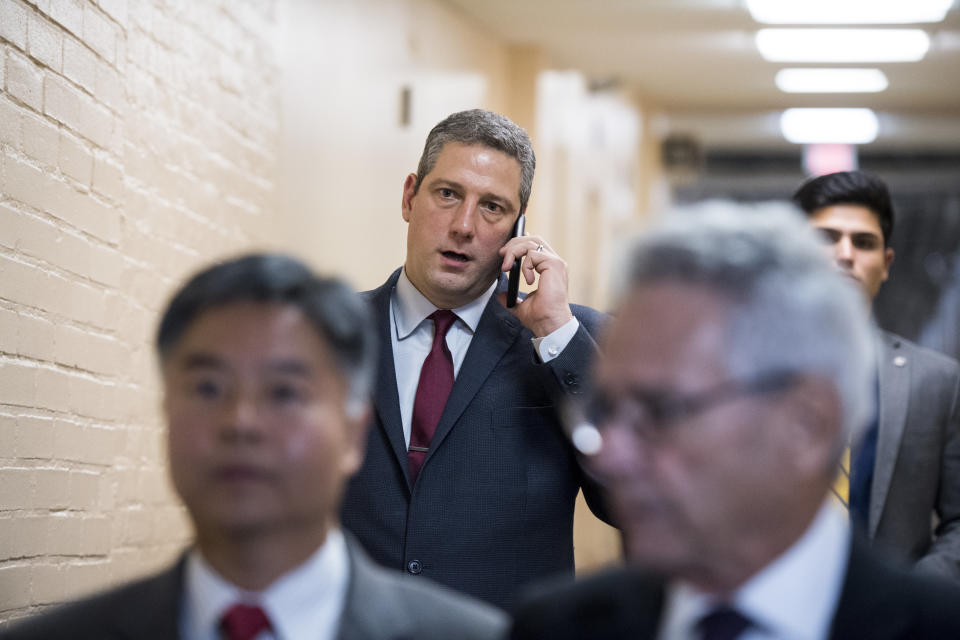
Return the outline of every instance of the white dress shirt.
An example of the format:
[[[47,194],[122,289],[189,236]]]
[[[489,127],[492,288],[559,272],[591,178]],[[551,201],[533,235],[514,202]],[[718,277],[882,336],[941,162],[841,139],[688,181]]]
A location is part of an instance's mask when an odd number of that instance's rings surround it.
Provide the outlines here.
[[[797,542],[735,592],[732,598],[725,602],[750,619],[753,624],[737,640],[819,640],[827,638],[838,602],[849,558],[850,530],[847,512],[828,499],[821,508],[811,525]],[[714,599],[681,582],[668,586],[665,608],[658,636],[658,640],[692,640],[698,637],[696,623],[717,604]]]
[[[432,322],[426,319],[437,309],[410,281],[403,270],[392,293],[390,309],[391,338],[405,443],[409,446],[413,406],[422,366],[432,347],[434,331]],[[456,379],[484,310],[497,285],[496,280],[483,294],[466,305],[452,310],[458,317],[447,333],[446,342],[453,360],[454,375]],[[578,320],[574,317],[546,337],[535,338],[531,341],[542,362],[548,362],[561,354],[580,327]]]
[[[256,640],[298,640],[304,638],[332,640],[336,637],[344,606],[349,577],[349,556],[344,538],[340,530],[330,530],[324,544],[303,564],[282,576],[262,592],[252,592],[241,589],[227,581],[212,569],[198,550],[191,551],[186,564],[183,610],[180,622],[181,635],[186,640],[221,640],[219,629],[220,619],[231,606],[238,603],[259,606],[264,610],[273,628],[258,635]]]

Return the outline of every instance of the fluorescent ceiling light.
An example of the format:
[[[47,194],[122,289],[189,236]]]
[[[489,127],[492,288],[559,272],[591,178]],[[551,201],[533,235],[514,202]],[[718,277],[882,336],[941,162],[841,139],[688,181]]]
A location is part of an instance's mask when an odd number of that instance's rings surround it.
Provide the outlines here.
[[[783,135],[789,142],[797,144],[868,144],[876,138],[879,127],[877,118],[872,110],[864,108],[794,108],[785,110],[781,115],[780,124]]]
[[[936,22],[942,21],[952,4],[952,0],[746,0],[746,5],[755,21],[771,24],[906,24]]]
[[[780,62],[855,63],[870,62],[900,62],[917,61],[923,58],[929,48],[929,36],[921,29],[788,29],[770,28],[759,30],[756,35],[756,44],[762,56],[769,61]]]
[[[836,68],[791,68],[778,71],[775,78],[776,85],[782,91],[788,93],[867,93],[884,91],[889,85],[884,73],[878,69]]]

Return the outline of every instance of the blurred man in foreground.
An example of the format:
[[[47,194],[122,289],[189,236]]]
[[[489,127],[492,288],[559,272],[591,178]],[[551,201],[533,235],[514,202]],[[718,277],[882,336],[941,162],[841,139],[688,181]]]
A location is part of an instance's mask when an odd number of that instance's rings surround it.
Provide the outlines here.
[[[871,541],[904,557],[921,569],[960,580],[960,364],[947,356],[919,346],[899,336],[874,327],[877,358],[874,380],[875,415],[860,443],[852,449],[847,467],[849,492],[841,498],[848,503],[852,520],[865,531]],[[840,270],[858,284],[868,309],[890,271],[895,252],[889,245],[895,217],[886,183],[867,173],[854,171],[829,174],[809,180],[793,196],[827,243],[829,255]]]
[[[373,565],[354,541],[340,532],[337,515],[344,481],[361,465],[375,355],[374,336],[366,305],[339,281],[317,278],[299,262],[278,255],[253,255],[212,267],[195,276],[174,297],[161,320],[157,344],[164,386],[170,468],[174,486],[187,507],[196,532],[196,546],[166,571],[85,601],[57,609],[1,634],[2,638],[101,638],[213,640],[431,638],[496,638],[506,621],[498,611],[426,583],[414,583]]]
[[[582,431],[596,429],[589,466],[608,491],[614,517],[622,529],[631,568],[615,570],[533,600],[517,611],[514,638],[655,638],[675,640],[717,638],[960,638],[960,590],[885,566],[852,535],[844,511],[829,498],[836,467],[847,442],[861,432],[871,408],[872,343],[867,313],[826,260],[814,233],[796,213],[771,204],[756,211],[727,205],[711,205],[695,213],[675,216],[633,245],[624,274],[623,294],[597,370],[596,389],[584,410],[585,422],[574,431],[576,442],[591,443]]]

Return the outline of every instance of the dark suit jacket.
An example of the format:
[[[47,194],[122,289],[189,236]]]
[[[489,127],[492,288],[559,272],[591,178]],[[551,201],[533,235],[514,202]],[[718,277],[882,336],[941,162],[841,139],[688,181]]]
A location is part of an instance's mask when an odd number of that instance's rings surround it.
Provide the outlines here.
[[[350,561],[350,581],[337,639],[342,640],[409,640],[462,638],[476,640],[491,640],[501,637],[508,621],[503,613],[484,604],[467,599],[437,585],[411,579],[375,566],[355,542],[347,538]],[[82,601],[63,606],[29,619],[0,632],[0,640],[175,640],[180,637],[179,620],[183,590],[185,555],[174,565],[165,571]]]
[[[936,352],[923,348],[893,334],[881,332],[878,338],[879,412],[877,452],[868,513],[868,536],[879,544],[899,553],[922,568],[960,580],[960,397],[960,365],[954,360]],[[931,536],[931,516],[935,513],[939,521],[935,536]]]
[[[914,573],[887,564],[859,538],[854,538],[849,564],[829,636],[830,640],[935,640],[960,637],[960,587],[943,580]],[[665,604],[665,581],[660,577],[630,569],[616,569],[579,582],[543,592],[517,609],[510,637],[515,640],[538,639],[558,640],[584,638],[594,640],[631,639],[655,639]]]
[[[593,338],[605,316],[589,308],[572,305],[581,327],[563,352],[547,364],[540,362],[530,341],[533,335],[493,297],[485,308],[448,400],[415,485],[410,485],[391,343],[389,313],[390,297],[400,273],[398,269],[382,287],[366,294],[373,307],[380,339],[380,360],[374,400],[375,416],[370,430],[364,467],[349,482],[343,503],[342,520],[379,564],[423,575],[504,607],[522,585],[556,572],[573,575],[573,514],[576,495],[584,479],[573,450],[560,429],[557,403],[563,395],[580,393],[597,348]],[[599,501],[591,488],[584,487],[592,509],[600,512]]]

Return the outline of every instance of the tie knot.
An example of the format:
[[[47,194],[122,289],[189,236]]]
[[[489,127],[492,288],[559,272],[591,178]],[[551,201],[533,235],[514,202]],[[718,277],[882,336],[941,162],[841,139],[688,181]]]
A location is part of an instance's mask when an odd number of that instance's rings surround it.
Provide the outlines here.
[[[702,617],[697,624],[702,640],[734,640],[751,625],[751,621],[733,608],[721,604]]]
[[[434,312],[428,317],[433,320],[435,327],[435,340],[437,335],[438,336],[445,338],[446,334],[457,318],[456,314],[449,310],[440,309]]]
[[[235,604],[228,609],[221,618],[221,629],[226,640],[253,640],[260,632],[271,628],[270,621],[261,607],[239,604]]]

